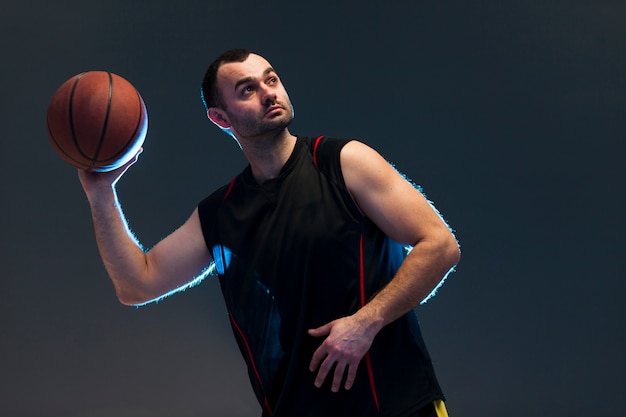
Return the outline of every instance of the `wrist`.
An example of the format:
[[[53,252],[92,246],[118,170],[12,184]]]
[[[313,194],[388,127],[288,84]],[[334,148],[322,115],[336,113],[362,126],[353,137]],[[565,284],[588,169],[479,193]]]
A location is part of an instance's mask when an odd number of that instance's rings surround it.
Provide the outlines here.
[[[89,189],[85,189],[85,193],[90,206],[93,209],[104,207],[117,206],[118,204],[117,194],[113,185],[104,185],[96,187],[90,187]]]
[[[355,318],[360,322],[362,327],[374,335],[376,334],[385,326],[386,322],[383,314],[382,313],[381,309],[376,306],[375,303],[369,302],[371,303],[367,304],[355,313]]]

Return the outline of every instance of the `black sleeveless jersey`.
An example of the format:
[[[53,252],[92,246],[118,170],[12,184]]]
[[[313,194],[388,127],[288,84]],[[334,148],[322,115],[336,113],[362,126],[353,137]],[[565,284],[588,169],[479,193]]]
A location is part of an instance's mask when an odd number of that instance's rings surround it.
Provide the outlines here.
[[[354,313],[390,280],[404,258],[406,249],[383,234],[377,226],[362,214],[347,191],[341,171],[339,153],[348,140],[298,137],[295,149],[277,177],[260,185],[254,180],[249,166],[229,183],[205,199],[198,206],[202,229],[207,246],[212,254],[236,341],[247,364],[250,381],[263,410],[263,416],[284,417],[408,416],[431,401],[443,398],[413,311],[383,328],[376,337],[368,353],[360,363],[352,390],[330,391],[332,371],[321,389],[314,386],[315,373],[310,372],[308,367],[314,352],[323,340],[308,335],[307,330]]]

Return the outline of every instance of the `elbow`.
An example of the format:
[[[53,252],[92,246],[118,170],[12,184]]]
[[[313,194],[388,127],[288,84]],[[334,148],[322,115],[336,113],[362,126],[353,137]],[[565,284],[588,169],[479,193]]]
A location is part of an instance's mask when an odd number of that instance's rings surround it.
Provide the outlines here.
[[[461,252],[459,244],[455,237],[450,232],[450,236],[446,244],[446,256],[450,263],[452,267],[456,266],[460,261],[461,257]]]
[[[137,289],[122,288],[115,286],[116,295],[118,300],[122,305],[129,306],[139,306],[147,303],[151,301],[154,297],[150,296],[144,292],[136,290]]]
[[[113,285],[118,300],[122,305],[129,306],[137,306],[146,304],[158,297],[159,294],[154,293],[159,290],[155,288],[154,281],[146,272],[134,273],[125,271],[109,270],[109,276]]]
[[[454,235],[446,228],[446,230],[441,232],[438,239],[439,243],[438,247],[439,247],[440,258],[442,263],[446,265],[443,266],[448,270],[455,267],[460,261],[461,257],[461,253],[459,244]]]
[[[123,305],[128,306],[137,306],[143,304],[145,304],[148,300],[135,296],[129,294],[117,292],[117,298],[119,302]]]
[[[146,302],[138,298],[134,297],[130,297],[126,295],[123,295],[117,294],[118,301],[123,305],[126,306],[137,306],[145,303]]]

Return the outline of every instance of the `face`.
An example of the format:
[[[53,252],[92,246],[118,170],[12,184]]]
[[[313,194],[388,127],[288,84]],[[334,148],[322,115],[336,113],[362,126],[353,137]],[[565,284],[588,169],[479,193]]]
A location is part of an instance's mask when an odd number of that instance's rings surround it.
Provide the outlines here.
[[[293,118],[293,109],[286,91],[277,74],[268,61],[256,54],[251,54],[244,62],[226,63],[219,68],[217,76],[218,89],[224,104],[224,109],[209,108],[209,117],[222,128],[228,128],[237,138],[245,138],[258,136],[281,131],[289,125]]]

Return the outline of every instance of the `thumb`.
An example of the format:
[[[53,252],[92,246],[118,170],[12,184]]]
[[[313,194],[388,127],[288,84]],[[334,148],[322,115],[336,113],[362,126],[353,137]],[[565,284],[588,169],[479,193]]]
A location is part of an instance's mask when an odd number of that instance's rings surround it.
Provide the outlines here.
[[[309,335],[316,337],[325,336],[329,334],[333,325],[333,321],[320,327],[313,329],[309,329],[308,331]]]

